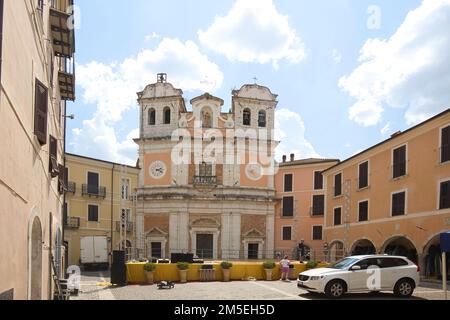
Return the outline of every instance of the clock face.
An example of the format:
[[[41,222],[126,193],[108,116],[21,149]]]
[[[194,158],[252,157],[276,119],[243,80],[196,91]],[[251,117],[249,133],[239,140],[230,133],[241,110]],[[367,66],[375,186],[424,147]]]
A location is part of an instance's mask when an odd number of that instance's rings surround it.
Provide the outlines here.
[[[155,161],[150,165],[149,170],[151,177],[155,179],[160,179],[164,177],[166,173],[166,166],[164,162],[159,161]]]
[[[246,173],[247,177],[251,179],[256,181],[261,179],[263,175],[263,170],[260,164],[248,164],[246,167]]]

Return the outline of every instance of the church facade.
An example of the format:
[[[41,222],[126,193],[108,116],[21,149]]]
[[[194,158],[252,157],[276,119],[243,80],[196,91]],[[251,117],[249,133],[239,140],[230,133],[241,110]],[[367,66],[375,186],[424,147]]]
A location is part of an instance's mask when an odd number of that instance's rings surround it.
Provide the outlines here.
[[[267,88],[255,84],[245,85],[240,89],[232,91],[232,108],[227,114],[222,112],[223,100],[206,93],[189,101],[192,107],[188,112],[182,90],[174,88],[168,81],[166,74],[160,74],[156,83],[148,85],[138,96],[140,111],[140,137],[134,141],[139,145],[139,162],[142,169],[139,178],[136,209],[136,230],[137,246],[145,257],[169,258],[172,253],[193,253],[203,259],[257,259],[272,258],[274,253],[275,196],[274,177],[276,170],[273,151],[277,144],[273,138],[275,111],[278,97]]]

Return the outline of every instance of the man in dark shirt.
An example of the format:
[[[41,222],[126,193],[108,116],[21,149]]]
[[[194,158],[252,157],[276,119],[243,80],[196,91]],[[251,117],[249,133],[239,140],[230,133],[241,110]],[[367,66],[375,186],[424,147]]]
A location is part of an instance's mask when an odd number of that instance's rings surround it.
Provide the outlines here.
[[[306,247],[304,243],[304,239],[301,239],[301,241],[299,245],[298,246],[298,251],[299,261],[302,262],[304,261],[306,253]]]

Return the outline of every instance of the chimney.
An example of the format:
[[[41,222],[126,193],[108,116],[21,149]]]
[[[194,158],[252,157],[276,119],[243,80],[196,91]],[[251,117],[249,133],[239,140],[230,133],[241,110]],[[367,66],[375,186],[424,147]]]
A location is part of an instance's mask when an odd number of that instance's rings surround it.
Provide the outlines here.
[[[403,131],[399,131],[395,132],[395,133],[391,135],[391,138],[393,138],[403,133],[401,132]]]
[[[283,155],[283,163],[286,163],[287,157],[286,155]]]
[[[291,162],[295,161],[295,154],[291,154],[290,157]]]

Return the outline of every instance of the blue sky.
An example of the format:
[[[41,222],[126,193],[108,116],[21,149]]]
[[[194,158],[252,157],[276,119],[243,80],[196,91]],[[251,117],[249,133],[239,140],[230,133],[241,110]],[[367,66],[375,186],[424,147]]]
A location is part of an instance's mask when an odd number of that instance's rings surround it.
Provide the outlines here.
[[[156,72],[167,72],[170,82],[181,88],[188,99],[207,91],[225,100],[224,112],[230,108],[232,89],[254,81],[271,88],[279,97],[277,121],[283,141],[279,154],[294,152],[301,158],[316,156],[344,159],[388,137],[394,132],[408,128],[450,106],[450,65],[448,57],[450,46],[450,0],[333,0],[311,1],[285,0],[161,1],[139,0],[76,0],[81,15],[79,27],[76,31],[77,101],[69,105],[68,112],[76,114],[76,120],[69,122],[67,151],[113,161],[132,163],[137,159],[136,148],[131,140],[136,134],[138,115],[135,92],[156,81]]]

